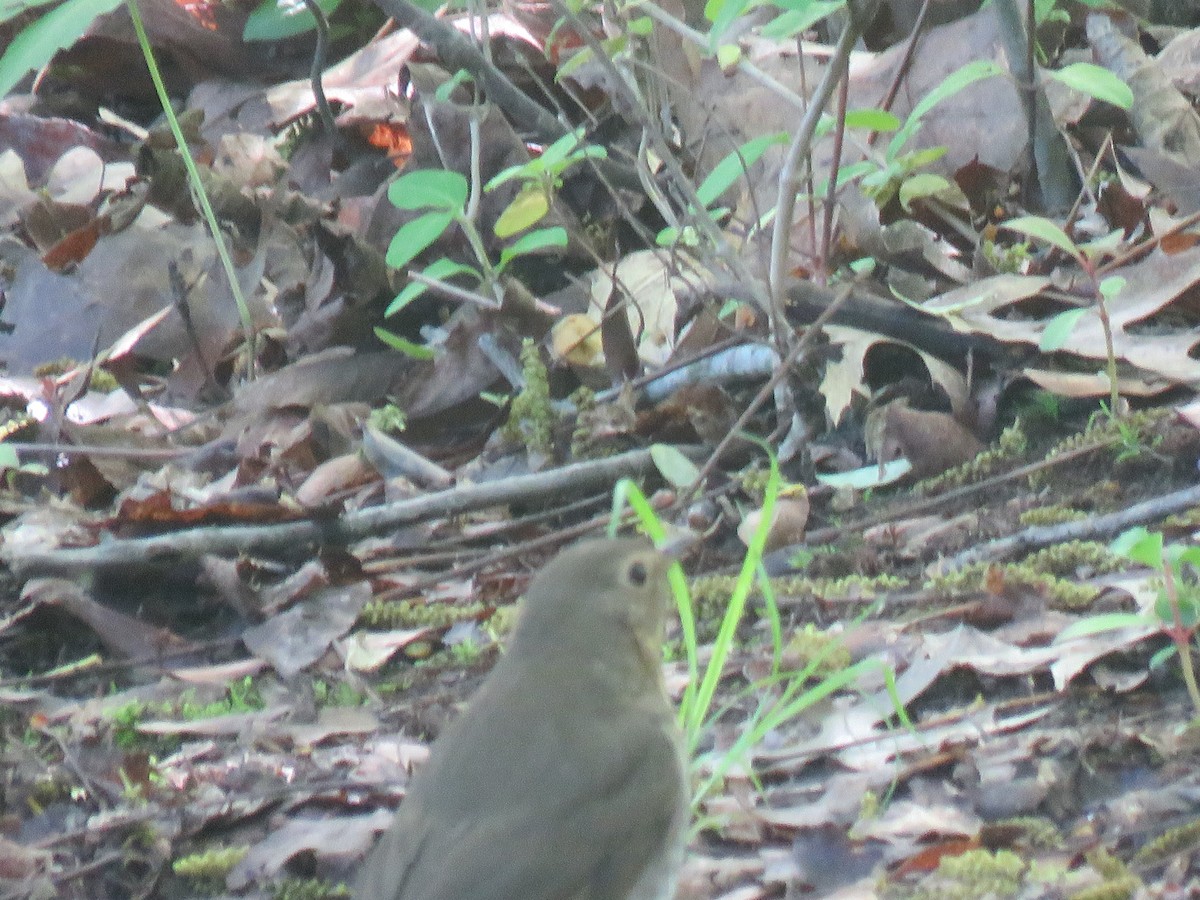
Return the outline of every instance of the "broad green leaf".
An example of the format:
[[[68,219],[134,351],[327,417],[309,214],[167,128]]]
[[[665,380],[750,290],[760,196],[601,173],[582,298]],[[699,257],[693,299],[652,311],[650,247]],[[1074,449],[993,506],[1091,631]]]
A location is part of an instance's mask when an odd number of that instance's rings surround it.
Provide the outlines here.
[[[477,281],[481,279],[480,273],[472,267],[454,261],[447,258],[442,258],[432,263],[423,270],[422,274],[431,279],[445,281],[457,275],[464,274],[472,275]],[[385,317],[390,317],[398,312],[429,289],[429,286],[421,282],[412,280],[395,298],[385,311]]]
[[[729,154],[718,163],[697,189],[697,196],[705,207],[709,206],[722,194],[758,160],[772,144],[784,144],[787,140],[786,133],[781,132],[776,134],[763,136],[744,143],[738,150]]]
[[[391,241],[385,259],[388,265],[394,268],[402,268],[415,257],[434,243],[454,219],[454,213],[438,211],[425,214],[401,227]]]
[[[545,148],[537,160],[541,169],[547,169],[564,160],[580,143],[583,137],[583,129],[579,128],[561,137]]]
[[[500,215],[494,225],[494,232],[497,237],[504,239],[525,230],[540,221],[549,211],[550,205],[545,191],[540,184],[532,183],[523,188]]]
[[[46,6],[56,1],[54,0],[0,0],[0,24],[40,6]]]
[[[1190,565],[1200,569],[1200,547],[1180,544],[1171,544],[1167,549],[1168,560],[1172,566],[1177,568],[1183,565]]]
[[[121,4],[121,0],[67,0],[62,5],[48,12],[24,28],[11,42],[0,58],[0,97],[4,97],[29,71],[40,69],[48,63],[57,51],[72,45],[90,28],[95,19],[110,12]]]
[[[429,347],[411,342],[380,327],[376,326],[374,330],[376,337],[385,344],[417,360],[432,360],[436,353]]]
[[[1117,298],[1124,289],[1127,283],[1125,278],[1121,276],[1110,276],[1103,279],[1099,286],[1100,294],[1105,300],[1110,302]]]
[[[1053,352],[1059,350],[1066,342],[1071,332],[1082,316],[1087,312],[1087,308],[1072,308],[1059,313],[1050,319],[1041,335],[1039,342],[1039,351],[1044,352]]]
[[[1049,220],[1039,216],[1027,216],[1016,218],[1000,223],[1000,227],[1015,231],[1056,246],[1077,259],[1081,258],[1081,251],[1072,239],[1058,226]]]
[[[516,178],[532,178],[541,170],[537,165],[537,159],[525,163],[508,167],[495,175],[484,185],[484,192],[490,192],[507,182]]]
[[[1109,546],[1109,551],[1116,555],[1125,557],[1157,570],[1161,569],[1163,564],[1163,536],[1161,532],[1152,532],[1141,526],[1137,526],[1118,535]]]
[[[436,209],[449,211],[462,209],[468,197],[469,186],[465,177],[457,172],[432,169],[412,171],[401,176],[388,187],[388,199],[398,208],[407,210]]]
[[[315,17],[311,14],[303,0],[263,0],[248,17],[244,26],[242,38],[245,42],[279,40],[294,37],[314,30],[316,26]],[[315,0],[316,4],[328,18],[340,7],[341,0]]]
[[[902,154],[895,160],[897,168],[903,172],[911,172],[929,165],[941,158],[949,151],[944,145],[916,150]]]
[[[1052,643],[1056,644],[1079,637],[1128,628],[1152,626],[1156,624],[1155,618],[1145,614],[1129,613],[1109,613],[1085,618],[1069,625],[1057,634]]]
[[[1109,103],[1122,109],[1129,110],[1133,102],[1133,93],[1127,84],[1109,70],[1091,63],[1079,62],[1067,66],[1059,70],[1053,70],[1046,72],[1049,76],[1072,88],[1096,99]]]
[[[709,49],[715,52],[722,36],[731,24],[744,13],[758,5],[759,0],[708,0],[704,9],[705,18],[712,23],[708,33],[709,37]]]
[[[814,25],[845,6],[844,0],[808,0],[800,5],[782,3],[775,0],[775,5],[792,7],[761,28],[762,37],[778,39],[788,38],[812,28]]]
[[[900,187],[899,198],[902,206],[906,211],[910,209],[910,204],[916,200],[936,195],[951,188],[951,184],[945,177],[931,173],[919,173],[904,180]]]
[[[507,267],[511,260],[520,256],[529,254],[548,247],[566,247],[568,239],[566,229],[560,226],[535,230],[525,235],[511,245],[502,249],[500,263],[502,269]]]
[[[698,247],[700,243],[699,236],[694,226],[686,225],[681,230],[670,226],[663,228],[656,236],[656,245],[662,247],[670,247],[678,245],[689,247]]]
[[[654,26],[653,19],[648,16],[643,16],[630,19],[627,23],[627,27],[630,32],[640,37],[646,37],[652,34]]]
[[[901,126],[900,118],[891,113],[883,110],[871,108],[848,110],[845,117],[845,126],[849,129],[862,129],[879,132],[893,132]]]
[[[1193,629],[1200,620],[1200,610],[1193,599],[1180,592],[1178,606],[1179,621],[1186,629]],[[1163,623],[1174,623],[1176,610],[1173,606],[1169,596],[1164,588],[1157,596],[1154,607],[1155,614]]]

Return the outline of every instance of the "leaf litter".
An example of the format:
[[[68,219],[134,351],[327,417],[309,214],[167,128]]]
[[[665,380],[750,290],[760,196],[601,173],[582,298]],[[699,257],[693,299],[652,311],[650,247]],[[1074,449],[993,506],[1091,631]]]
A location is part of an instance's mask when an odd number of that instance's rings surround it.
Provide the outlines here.
[[[97,61],[97,48],[131,45],[127,24],[102,21],[71,52],[81,64],[45,72],[51,86],[93,71],[92,95],[130,117],[80,107],[57,119],[32,103],[48,84],[27,82],[0,105],[0,199],[5,492],[0,550],[10,588],[0,608],[0,729],[5,778],[0,879],[5,896],[255,896],[312,878],[343,881],[381,828],[431,739],[471,694],[504,641],[524,579],[559,546],[604,526],[617,479],[640,479],[661,516],[704,537],[687,562],[705,660],[764,501],[765,455],[744,439],[707,461],[748,408],[747,431],[791,448],[762,570],[770,575],[739,624],[694,761],[697,825],[677,896],[1184,896],[1197,888],[1194,718],[1171,629],[1188,643],[1195,629],[1194,512],[1197,462],[1195,328],[1194,66],[1185,29],[1155,59],[1126,35],[1132,19],[1094,12],[1060,33],[1062,63],[1084,49],[1129,82],[1133,115],[1051,81],[1045,96],[1083,166],[1095,166],[1108,187],[1083,186],[1072,214],[1021,197],[1027,129],[1013,82],[988,70],[957,93],[944,90],[948,74],[1006,58],[999,3],[927,29],[902,76],[906,42],[881,18],[850,62],[848,109],[889,108],[910,142],[852,129],[841,149],[825,134],[812,147],[811,197],[789,226],[791,284],[782,320],[804,330],[825,310],[832,320],[773,389],[751,404],[791,347],[744,277],[766,263],[785,142],[833,44],[781,40],[782,25],[750,24],[725,66],[656,21],[653,36],[673,120],[671,149],[699,185],[734,148],[756,141],[752,164],[689,208],[612,69],[580,48],[591,37],[532,3],[488,17],[493,63],[528,95],[605,120],[584,139],[605,152],[555,173],[546,120],[524,121],[496,84],[485,109],[443,68],[453,41],[403,30],[347,41],[323,75],[338,141],[312,127],[311,48],[284,41],[269,65],[246,52],[232,6],[215,28],[147,3],[156,50],[184,47],[201,29],[207,53],[186,70],[185,129],[233,253],[233,282],[197,217],[173,141]],[[466,202],[400,272],[384,262],[390,243],[422,213],[385,197],[393,173],[439,170],[481,185],[513,167],[540,175],[545,221],[569,235],[515,256],[499,222],[525,187],[518,178]],[[1108,541],[1138,524],[1162,535],[1163,565],[1123,557]],[[995,226],[1026,212],[1046,214],[1068,245],[1016,240]],[[392,300],[440,258],[457,272],[386,318]],[[665,665],[674,697],[690,680],[673,631]],[[841,300],[823,281],[871,265]],[[726,24],[680,8],[677,17],[715,37]],[[826,221],[823,201],[837,158],[838,215]],[[505,270],[491,283],[468,283],[484,260]],[[1101,304],[1093,287],[1112,275],[1123,281]],[[408,354],[379,343],[379,328],[399,337]],[[820,678],[855,676],[826,693]]]

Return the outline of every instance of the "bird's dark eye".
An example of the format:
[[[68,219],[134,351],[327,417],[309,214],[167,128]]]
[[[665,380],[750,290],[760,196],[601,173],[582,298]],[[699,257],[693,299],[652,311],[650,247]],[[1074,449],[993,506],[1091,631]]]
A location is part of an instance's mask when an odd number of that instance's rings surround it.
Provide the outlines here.
[[[630,565],[627,573],[629,582],[633,585],[639,587],[645,585],[648,579],[648,572],[644,563],[640,562],[635,562]]]

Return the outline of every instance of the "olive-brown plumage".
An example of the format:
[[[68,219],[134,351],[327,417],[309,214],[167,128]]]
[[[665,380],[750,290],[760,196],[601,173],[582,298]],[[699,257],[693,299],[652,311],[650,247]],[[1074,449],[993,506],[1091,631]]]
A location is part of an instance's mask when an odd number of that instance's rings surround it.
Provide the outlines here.
[[[465,711],[434,743],[429,760],[415,775],[394,822],[364,863],[354,889],[357,900],[669,900],[681,855],[688,801],[681,742],[662,678],[661,642],[671,599],[665,576],[670,561],[639,539],[589,541],[564,551],[538,574],[528,588],[510,646]]]

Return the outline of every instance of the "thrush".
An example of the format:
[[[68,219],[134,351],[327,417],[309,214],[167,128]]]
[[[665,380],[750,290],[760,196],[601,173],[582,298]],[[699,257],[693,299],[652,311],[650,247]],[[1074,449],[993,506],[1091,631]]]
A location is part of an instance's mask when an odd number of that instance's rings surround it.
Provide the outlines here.
[[[434,742],[428,760],[414,775],[395,819],[366,860],[357,878],[354,896],[360,900],[669,900],[683,852],[688,803],[682,742],[662,675],[662,637],[672,599],[665,575],[671,560],[637,538],[584,542],[561,553],[534,578],[525,594],[509,647],[463,713]]]

